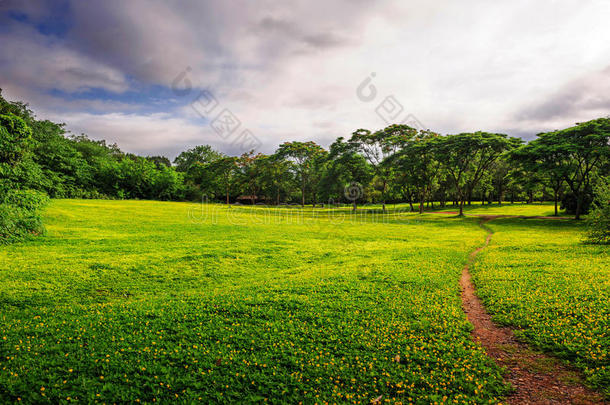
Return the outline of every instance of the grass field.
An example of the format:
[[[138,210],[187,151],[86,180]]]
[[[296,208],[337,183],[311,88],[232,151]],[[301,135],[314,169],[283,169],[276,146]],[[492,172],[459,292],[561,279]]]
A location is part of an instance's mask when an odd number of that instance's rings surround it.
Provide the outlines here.
[[[0,248],[0,402],[120,401],[245,402],[343,402],[368,403],[374,398],[406,403],[495,403],[508,391],[498,368],[470,338],[470,327],[462,311],[458,281],[469,252],[482,244],[485,234],[474,218],[456,218],[445,215],[404,213],[399,209],[384,217],[373,210],[354,216],[345,209],[270,209],[139,201],[54,200],[44,215],[48,236]],[[607,252],[602,248],[582,247],[577,240],[580,225],[534,220],[495,220],[500,232],[473,272],[485,301],[503,322],[525,326],[524,337],[556,352],[582,345],[568,357],[584,367],[595,384],[607,384],[607,373],[595,369],[608,363],[608,303]],[[570,306],[578,315],[578,325],[566,321],[565,304],[586,297],[590,300]],[[553,266],[552,281],[543,286],[539,263]],[[562,240],[539,238],[527,232],[531,224],[541,236],[560,230]],[[601,347],[606,359],[596,364],[584,351]],[[553,316],[535,318],[537,302]],[[517,246],[520,233],[536,244]],[[519,205],[502,207],[502,211],[526,211]],[[503,268],[502,261],[523,263]],[[515,291],[528,292],[521,300]]]
[[[535,216],[554,216],[554,205],[549,203],[516,204],[504,203],[502,205],[494,204],[489,205],[489,204],[482,205],[479,201],[470,205],[464,205],[464,213],[467,215],[512,215]],[[459,207],[455,207],[449,205],[444,208],[439,208],[437,205],[433,211],[459,211]],[[559,216],[566,216],[566,214],[560,210],[559,212]]]
[[[489,311],[495,314],[494,320],[517,328],[517,335],[541,348],[551,352],[582,369],[589,383],[610,395],[610,255],[607,247],[581,244],[582,228],[571,221],[558,221],[551,223],[541,220],[496,219],[488,225],[495,231],[492,243],[481,255],[473,270],[475,284]]]

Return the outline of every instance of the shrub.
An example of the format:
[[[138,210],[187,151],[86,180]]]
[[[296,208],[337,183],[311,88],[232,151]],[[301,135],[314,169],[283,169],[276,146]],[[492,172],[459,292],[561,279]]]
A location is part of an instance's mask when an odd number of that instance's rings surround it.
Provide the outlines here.
[[[47,203],[48,197],[43,193],[31,190],[9,190],[0,201],[0,243],[7,243],[21,240],[29,235],[38,235],[44,233],[40,212],[41,208]]]
[[[587,222],[588,227],[587,228],[586,241],[590,243],[599,244],[610,244],[610,176],[602,179],[596,188],[596,198],[594,203],[594,207],[589,216]]]

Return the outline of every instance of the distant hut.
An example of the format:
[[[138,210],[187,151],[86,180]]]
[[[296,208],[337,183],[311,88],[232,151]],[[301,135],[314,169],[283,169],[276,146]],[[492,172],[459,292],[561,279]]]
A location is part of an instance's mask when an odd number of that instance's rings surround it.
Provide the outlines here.
[[[240,195],[242,196],[238,196],[236,200],[241,203],[248,202],[253,205],[257,203],[260,200],[264,200],[264,197],[259,197],[255,195]]]

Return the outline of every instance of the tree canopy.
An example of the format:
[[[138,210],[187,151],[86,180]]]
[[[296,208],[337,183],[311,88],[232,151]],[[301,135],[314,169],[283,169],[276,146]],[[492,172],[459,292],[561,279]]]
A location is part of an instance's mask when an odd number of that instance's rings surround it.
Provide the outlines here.
[[[540,134],[528,143],[506,135],[481,131],[446,135],[396,124],[378,130],[356,129],[348,139],[340,136],[326,149],[312,141],[284,142],[271,154],[249,152],[238,156],[227,156],[208,145],[198,145],[182,152],[172,161],[164,156],[139,156],[121,151],[117,145],[93,139],[84,134],[74,135],[67,132],[64,125],[37,119],[26,103],[5,101],[0,95],[0,181],[6,189],[29,189],[60,198],[124,198],[170,200],[199,200],[204,195],[211,200],[233,203],[295,204],[348,203],[355,209],[359,203],[380,203],[385,211],[387,202],[408,202],[413,210],[416,203],[421,214],[428,205],[454,203],[462,215],[464,206],[477,199],[485,203],[511,201],[554,200],[557,212],[559,202],[578,218],[585,214],[594,198],[593,189],[610,171],[610,118],[599,118],[563,129]]]

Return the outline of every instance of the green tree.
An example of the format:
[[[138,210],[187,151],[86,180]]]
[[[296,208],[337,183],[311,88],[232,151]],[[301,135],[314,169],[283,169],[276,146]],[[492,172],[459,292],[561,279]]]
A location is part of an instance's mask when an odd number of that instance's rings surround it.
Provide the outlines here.
[[[565,181],[576,198],[575,218],[580,219],[587,190],[591,189],[591,182],[592,176],[610,157],[610,118],[602,118],[575,125],[576,126],[557,131],[539,135],[540,142],[550,146],[557,155],[557,161],[562,162],[557,166],[561,166],[561,172]]]
[[[163,156],[155,155],[157,156],[147,156],[146,159],[154,163],[159,170],[163,167],[171,167],[171,162],[167,157]]]
[[[312,179],[315,179],[316,174],[312,172],[318,168],[316,161],[325,153],[324,149],[312,141],[306,142],[296,142],[286,142],[280,145],[275,154],[279,157],[292,160],[294,163],[295,176],[300,184],[301,198],[301,204],[304,208],[305,202],[305,195],[307,190],[312,188]]]
[[[13,114],[2,114],[0,117],[0,163],[12,167],[17,166],[27,155],[31,146],[32,140],[32,132],[23,119]]]
[[[268,190],[268,196],[275,196],[275,204],[279,206],[282,193],[286,193],[294,183],[294,179],[291,174],[293,171],[292,162],[286,160],[275,154],[270,156],[264,155],[259,158],[260,171],[261,181],[264,189]]]
[[[254,150],[241,155],[236,161],[237,170],[236,175],[236,181],[240,188],[246,191],[250,198],[253,205],[255,204],[257,198],[260,199],[260,192],[264,185],[263,170],[264,168],[262,163],[265,157],[263,154],[254,154]]]
[[[463,216],[463,203],[471,196],[474,189],[485,173],[502,154],[518,146],[522,141],[516,138],[508,138],[507,135],[481,132],[464,133],[439,137],[437,141],[438,158],[444,165],[449,177],[452,181],[456,191],[459,204],[459,215]]]
[[[500,159],[494,163],[491,168],[492,174],[492,184],[496,199],[498,205],[502,205],[508,186],[509,179],[508,175],[510,170],[510,166],[509,162],[505,159]]]
[[[518,148],[511,152],[511,160],[521,166],[526,174],[534,174],[550,188],[553,190],[554,202],[554,215],[558,216],[558,206],[559,194],[564,184],[565,179],[567,175],[568,165],[566,165],[564,159],[566,158],[564,148],[553,136],[549,136],[545,134],[539,134],[538,138]]]
[[[594,208],[587,220],[587,229],[586,238],[587,242],[597,244],[610,244],[610,177],[606,176],[605,178],[601,178],[599,182],[595,187],[596,195],[594,204]]]
[[[388,188],[388,184],[392,176],[393,165],[383,164],[388,158],[398,151],[401,145],[414,137],[417,132],[415,129],[405,125],[394,124],[373,133],[366,129],[359,129],[353,132],[350,143],[354,144],[363,155],[374,170],[375,176],[379,179],[383,211],[386,211],[386,195]]]
[[[220,152],[216,151],[209,145],[200,145],[181,153],[173,161],[177,171],[182,172],[186,172],[196,163],[202,163],[200,164],[210,163],[223,157],[223,156]]]
[[[230,207],[230,193],[236,182],[237,178],[237,158],[228,156],[213,161],[204,165],[205,171],[215,179],[215,185],[224,193],[226,204]]]
[[[354,182],[361,187],[358,194],[363,194],[373,176],[373,170],[364,157],[358,153],[357,145],[353,143],[344,141],[344,137],[339,137],[330,147],[327,162],[326,169],[321,180],[321,186],[328,200],[332,199],[339,201],[344,198],[346,187]],[[357,199],[362,196],[355,195],[350,200],[353,205],[353,211],[357,210]]]
[[[401,143],[401,149],[389,158],[388,157],[387,162],[398,169],[406,175],[406,180],[416,191],[419,201],[419,213],[424,213],[424,204],[433,191],[437,180],[441,172],[441,163],[437,157],[437,140],[439,135],[430,131],[421,131],[419,134]]]
[[[37,166],[32,162],[30,149],[32,144],[31,129],[23,119],[11,113],[0,114],[0,242],[6,242],[19,239],[31,233],[41,233],[43,229],[39,211],[46,200],[46,195],[27,189],[27,178]]]

